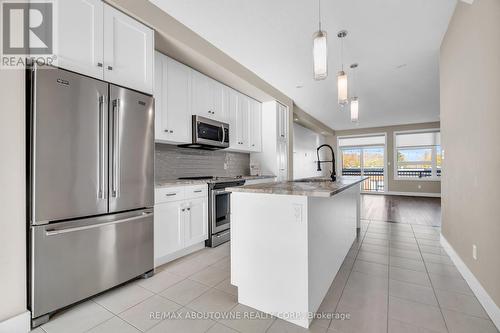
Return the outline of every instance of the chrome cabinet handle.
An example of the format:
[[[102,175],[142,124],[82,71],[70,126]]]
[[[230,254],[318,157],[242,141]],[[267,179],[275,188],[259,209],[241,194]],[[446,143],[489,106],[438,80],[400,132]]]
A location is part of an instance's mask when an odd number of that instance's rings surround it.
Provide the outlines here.
[[[187,211],[190,211],[190,208],[187,208]]]
[[[167,193],[166,196],[168,197],[177,195],[177,193]]]
[[[103,67],[103,63],[99,62],[97,64],[98,67]]]
[[[109,70],[113,70],[113,67],[111,66],[107,66],[108,71]]]
[[[203,191],[201,190],[195,190],[194,193],[200,193]]]
[[[47,230],[46,232],[46,236],[50,236],[79,231],[97,228],[112,225],[128,222],[146,217],[147,216],[153,214],[152,212],[142,212],[141,215],[110,222],[94,224],[86,226],[76,227],[61,229],[55,229]]]
[[[112,196],[117,198],[119,190],[118,186],[119,174],[119,153],[118,149],[119,131],[119,118],[120,102],[120,98],[113,101],[113,158],[112,173],[113,171],[112,180]]]

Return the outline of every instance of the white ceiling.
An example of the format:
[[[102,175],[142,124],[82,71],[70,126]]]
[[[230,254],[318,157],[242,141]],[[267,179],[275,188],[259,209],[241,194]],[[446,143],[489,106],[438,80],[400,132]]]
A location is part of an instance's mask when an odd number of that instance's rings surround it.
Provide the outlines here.
[[[328,32],[329,62],[329,77],[322,81],[313,81],[312,76],[312,35],[318,27],[318,1],[312,0],[150,0],[155,4],[249,69],[293,99],[298,106],[335,130],[435,121],[439,121],[439,77],[438,66],[439,48],[457,0],[322,0],[322,28]],[[347,69],[351,63],[359,63],[355,89],[360,100],[360,121],[357,125],[350,122],[348,106],[343,110],[337,105],[336,74],[340,67],[340,44],[336,34],[341,29],[347,29],[349,34],[344,44],[344,62]]]

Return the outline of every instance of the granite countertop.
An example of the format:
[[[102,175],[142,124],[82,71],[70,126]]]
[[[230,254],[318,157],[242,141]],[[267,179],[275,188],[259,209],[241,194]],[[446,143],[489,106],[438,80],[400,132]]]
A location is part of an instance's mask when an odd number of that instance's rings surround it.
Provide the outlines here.
[[[334,183],[329,178],[321,177],[317,177],[302,179],[291,181],[267,183],[227,188],[227,190],[234,192],[261,193],[268,194],[295,195],[315,197],[330,197],[342,191],[362,182],[369,177],[353,176],[340,176]]]
[[[156,182],[155,183],[155,188],[161,188],[179,186],[197,185],[201,185],[211,183],[214,181],[210,179],[198,180],[172,179],[170,180],[166,179],[168,180],[164,180]],[[259,176],[243,176],[237,180],[252,180],[261,179],[274,178],[277,176],[267,175],[263,175]]]

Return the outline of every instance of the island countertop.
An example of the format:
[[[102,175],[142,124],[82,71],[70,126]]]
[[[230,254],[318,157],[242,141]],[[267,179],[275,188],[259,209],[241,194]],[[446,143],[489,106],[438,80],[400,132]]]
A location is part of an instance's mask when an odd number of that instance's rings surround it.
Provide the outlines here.
[[[354,176],[339,176],[335,182],[332,182],[329,178],[323,177],[317,177],[301,179],[292,181],[276,182],[227,188],[226,190],[233,192],[261,193],[268,194],[289,195],[293,195],[315,197],[330,197],[368,179],[368,177]]]

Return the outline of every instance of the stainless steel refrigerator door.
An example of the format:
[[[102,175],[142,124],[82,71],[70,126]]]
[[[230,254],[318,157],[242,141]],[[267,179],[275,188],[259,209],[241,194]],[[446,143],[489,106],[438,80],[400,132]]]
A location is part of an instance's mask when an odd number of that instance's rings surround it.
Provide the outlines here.
[[[33,224],[40,224],[51,221],[101,214],[108,212],[107,197],[107,172],[108,108],[107,104],[108,84],[61,69],[50,68],[40,69],[32,72],[32,91],[31,114],[33,128],[31,142],[32,147],[31,168],[32,206],[31,219]]]
[[[120,87],[110,85],[109,152],[109,211],[114,212],[154,206],[154,110],[152,97]]]
[[[153,211],[151,209],[104,216],[96,218],[31,227],[32,249],[37,249],[31,253],[31,305],[32,317],[36,318],[99,293],[129,280],[153,269]]]

